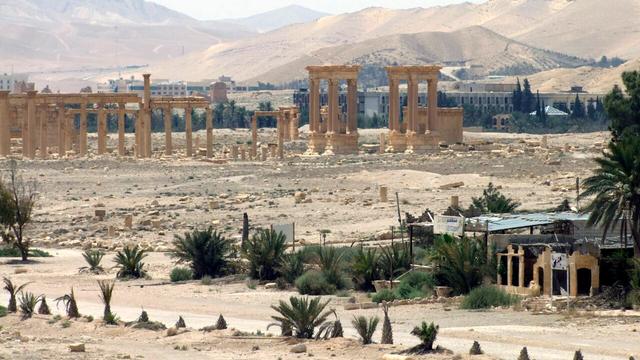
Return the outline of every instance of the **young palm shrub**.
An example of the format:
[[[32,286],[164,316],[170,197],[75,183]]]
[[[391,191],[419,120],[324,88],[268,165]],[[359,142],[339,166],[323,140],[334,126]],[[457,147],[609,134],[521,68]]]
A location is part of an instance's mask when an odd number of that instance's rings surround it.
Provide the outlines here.
[[[305,272],[305,267],[303,259],[303,254],[300,252],[290,254],[286,254],[283,256],[277,269],[278,272],[287,283],[292,284]]]
[[[482,355],[483,353],[483,352],[479,343],[477,342],[479,341],[474,341],[471,348],[470,347],[469,354],[472,355]]]
[[[519,355],[518,360],[530,360],[530,358],[528,352],[527,347],[523,347]]]
[[[278,306],[270,306],[280,315],[271,317],[280,323],[282,328],[288,327],[292,329],[297,338],[312,339],[314,334],[315,328],[323,324],[331,313],[331,310],[325,311],[324,310],[330,301],[322,302],[320,298],[298,297],[290,297],[288,304],[281,299]]]
[[[142,249],[137,245],[133,246],[126,246],[122,251],[118,251],[115,258],[116,266],[119,270],[116,276],[121,279],[134,278],[141,278],[146,276],[146,272],[144,269],[144,264],[142,261],[147,255],[146,251]]]
[[[98,283],[101,292],[99,296],[104,305],[103,319],[105,322],[109,319],[113,318],[110,305],[112,298],[113,292],[115,285],[115,281],[99,280]]]
[[[227,325],[226,321],[222,315],[221,313],[215,325],[216,330],[222,330],[227,329]]]
[[[335,320],[332,322],[328,321],[320,326],[316,336],[316,340],[322,339],[326,340],[332,338],[336,338],[344,336],[343,328],[341,323],[337,316],[335,309],[331,310],[335,317]]]
[[[271,327],[276,326],[281,328],[281,336],[284,337],[289,337],[293,336],[293,331],[289,322],[279,322],[277,323],[270,323],[267,327],[267,332]]]
[[[390,320],[388,313],[389,309],[389,306],[387,302],[382,302],[382,309],[384,313],[384,318],[383,322],[382,333],[381,344],[393,344],[393,335],[392,328]]]
[[[584,360],[584,358],[581,352],[581,350],[577,350],[574,354],[573,360]]]
[[[344,265],[343,253],[338,248],[330,246],[325,246],[320,248],[319,249],[317,255],[317,264],[319,265],[321,272],[328,283],[334,285],[338,290],[346,287],[343,271]]]
[[[51,313],[47,303],[45,295],[41,295],[40,298],[40,305],[38,309],[38,314],[43,315],[51,315]]]
[[[461,294],[465,294],[470,292],[474,288],[481,284],[486,260],[486,255],[480,242],[475,240],[466,238],[458,239],[448,235],[444,235],[436,240],[432,257],[432,261],[436,266],[439,275],[445,282],[449,286],[453,288],[456,293]]]
[[[379,255],[377,253],[376,249],[360,249],[355,258],[352,267],[352,271],[354,278],[354,283],[357,284],[358,288],[363,291],[370,291],[374,290],[373,281],[380,279]]]
[[[19,286],[17,284],[13,284],[9,278],[5,277],[3,279],[4,284],[4,288],[9,294],[9,303],[7,309],[8,312],[13,312],[13,313],[17,312],[17,306],[16,295],[24,289],[28,284],[28,283],[23,284]]]
[[[38,303],[40,298],[29,292],[20,292],[19,305],[20,311],[22,314],[22,319],[24,320],[32,317],[35,312]]]
[[[232,246],[230,241],[225,238],[210,226],[207,230],[202,231],[197,229],[190,233],[188,232],[181,236],[176,235],[173,242],[174,248],[170,255],[178,263],[184,263],[189,265],[193,271],[194,279],[200,279],[205,276],[218,277],[225,274],[227,270],[228,260],[231,255]]]
[[[186,324],[182,316],[179,316],[179,318],[176,323],[175,326],[177,328],[186,328]]]
[[[286,246],[286,236],[281,232],[277,232],[273,230],[260,230],[258,233],[253,235],[252,238],[245,241],[242,246],[242,254],[249,262],[249,271],[252,278],[260,280],[275,280],[279,275],[277,270],[281,263],[285,254]]]
[[[379,317],[372,317],[368,319],[364,316],[353,317],[352,324],[358,333],[361,338],[363,345],[367,345],[372,343],[372,337],[376,329],[379,322]]]
[[[62,303],[69,318],[79,318],[80,316],[77,305],[73,288],[71,288],[70,294],[66,294],[56,299],[55,300],[57,304]]]
[[[522,204],[504,195],[490,182],[487,187],[483,192],[483,196],[478,198],[472,197],[472,206],[477,209],[479,209],[484,213],[488,212],[496,214],[507,213],[511,213]]]
[[[386,247],[381,247],[381,255],[379,261],[381,270],[385,278],[391,280],[397,276],[409,270],[411,262],[409,248],[407,244],[396,243]]]
[[[433,343],[435,342],[439,328],[439,326],[433,323],[427,324],[424,320],[419,327],[417,325],[411,332],[411,334],[417,337],[421,340],[421,344],[418,345],[408,351],[409,353],[418,354],[425,354],[433,351]]]
[[[80,268],[80,272],[86,272],[84,271],[90,272],[94,274],[99,274],[104,273],[104,269],[100,264],[105,254],[101,251],[97,250],[87,250],[82,253],[84,259],[87,264],[88,265]]]

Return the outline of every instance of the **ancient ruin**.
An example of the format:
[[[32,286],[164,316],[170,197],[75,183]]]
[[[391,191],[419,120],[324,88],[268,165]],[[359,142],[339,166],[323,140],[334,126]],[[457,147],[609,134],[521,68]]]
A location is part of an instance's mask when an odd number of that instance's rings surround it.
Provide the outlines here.
[[[332,65],[330,66],[310,66],[306,68],[309,73],[309,86],[310,90],[309,111],[310,132],[308,150],[308,154],[353,154],[358,152],[357,109],[357,80],[360,67],[356,65],[342,66]],[[320,95],[320,84],[321,80],[327,80],[328,93],[327,118],[321,118]],[[341,79],[347,81],[347,100],[346,113],[343,113],[339,103],[339,88]]]
[[[437,99],[437,85],[441,67],[437,66],[392,66],[386,68],[389,81],[389,142],[387,152],[416,152],[428,150],[438,147],[440,143],[449,144],[461,143],[463,139],[462,127],[463,113],[462,108],[438,108]],[[428,97],[426,106],[419,106],[419,85],[421,81],[426,81],[428,86]],[[401,81],[407,81],[407,107],[400,108],[399,86]],[[399,121],[401,112],[403,121]]]

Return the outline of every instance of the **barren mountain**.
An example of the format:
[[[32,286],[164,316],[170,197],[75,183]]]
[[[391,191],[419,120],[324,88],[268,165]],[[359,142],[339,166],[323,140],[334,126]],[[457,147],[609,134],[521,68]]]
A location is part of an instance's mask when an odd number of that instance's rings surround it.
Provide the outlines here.
[[[153,68],[153,72],[164,76],[178,69],[187,69],[185,76],[192,79],[201,78],[204,70],[233,75],[240,80],[254,79],[265,73],[302,58],[313,57],[316,50],[343,45],[349,45],[390,35],[432,32],[449,32],[475,26],[482,26],[504,36],[539,48],[582,57],[598,57],[602,55],[631,57],[640,56],[640,46],[629,46],[640,43],[639,1],[635,0],[602,1],[598,0],[490,0],[481,4],[466,3],[439,7],[398,10],[379,8],[369,8],[357,12],[324,17],[313,22],[292,25],[252,37],[213,46],[206,50]]]
[[[277,83],[306,78],[305,66],[316,64],[352,64],[384,66],[394,64],[403,65],[436,63],[443,64],[473,66],[478,75],[487,75],[512,70],[532,73],[562,67],[571,68],[587,64],[585,60],[531,47],[507,38],[480,26],[475,26],[451,32],[429,32],[414,34],[403,34],[386,36],[353,44],[324,48],[279,67],[259,76],[255,80],[267,81]]]
[[[258,14],[245,18],[222,20],[225,22],[238,25],[243,26],[256,32],[266,32],[289,25],[297,23],[304,23],[316,20],[330,14],[317,11],[298,5],[292,5]]]
[[[247,31],[226,23],[200,22],[187,16],[152,3],[138,0],[0,0],[0,24],[3,30],[0,34],[0,71],[13,67],[17,71],[48,71],[56,69],[98,68],[156,63],[181,56],[185,53],[202,50],[213,44],[248,35]]]

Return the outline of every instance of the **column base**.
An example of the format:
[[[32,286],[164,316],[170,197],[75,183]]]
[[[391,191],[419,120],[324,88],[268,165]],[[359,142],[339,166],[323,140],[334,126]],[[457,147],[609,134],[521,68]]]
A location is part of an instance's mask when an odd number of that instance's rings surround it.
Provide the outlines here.
[[[357,133],[347,134],[331,133],[327,135],[327,145],[325,150],[324,155],[334,155],[357,154],[358,152],[358,142],[359,134]]]
[[[305,153],[305,155],[318,155],[324,153],[327,145],[327,135],[323,133],[317,133],[313,132],[309,134],[308,148]]]
[[[439,149],[439,144],[438,137],[432,133],[426,134],[412,132],[406,135],[406,148],[405,153],[421,153],[433,151]]]
[[[385,150],[385,152],[389,153],[404,152],[407,147],[407,139],[406,134],[401,133],[397,131],[389,131],[388,145]]]

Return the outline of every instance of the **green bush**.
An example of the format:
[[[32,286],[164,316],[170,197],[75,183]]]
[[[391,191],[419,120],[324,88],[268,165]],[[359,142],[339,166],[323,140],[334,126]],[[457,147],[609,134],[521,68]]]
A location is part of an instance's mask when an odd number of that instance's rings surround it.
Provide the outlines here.
[[[380,291],[375,293],[372,297],[372,301],[376,303],[380,303],[384,301],[389,302],[396,300],[396,296],[394,292],[389,289],[383,289]]]
[[[344,259],[345,251],[336,247],[326,246],[319,249],[317,256],[317,263],[319,266],[322,274],[328,283],[332,285],[337,289],[343,289],[347,287],[347,282],[345,278],[343,270],[346,263]]]
[[[290,284],[293,284],[297,278],[301,276],[304,272],[304,265],[303,256],[301,252],[298,252],[290,254],[285,254],[281,260],[280,265],[277,269],[283,279]]]
[[[146,272],[144,269],[145,264],[141,261],[148,255],[145,250],[136,245],[132,247],[126,246],[122,251],[118,251],[114,260],[116,264],[116,267],[120,269],[117,274],[117,278],[141,278],[146,277]]]
[[[231,242],[224,237],[210,226],[207,230],[202,231],[197,229],[190,233],[186,232],[183,236],[176,235],[173,242],[174,249],[169,255],[176,259],[178,263],[182,263],[189,264],[193,272],[195,279],[201,279],[207,275],[213,277],[225,275],[228,271],[229,260],[232,250]]]
[[[327,295],[334,294],[337,290],[335,285],[329,283],[323,274],[319,272],[315,271],[307,271],[295,281],[295,285],[297,288],[300,294],[307,295]]]
[[[10,246],[0,246],[0,257],[21,257],[21,254],[18,248]],[[52,255],[44,250],[36,249],[30,249],[28,255],[30,257],[51,257]]]
[[[407,283],[402,283],[394,289],[394,293],[398,299],[409,299],[422,298],[427,296],[428,294],[426,291],[419,288],[415,288]]]
[[[401,285],[404,284],[416,289],[425,291],[426,292],[432,290],[436,285],[434,277],[431,274],[419,271],[412,271],[401,278]]]
[[[472,290],[463,300],[461,304],[461,309],[487,309],[493,307],[507,307],[516,303],[519,299],[517,296],[508,294],[503,290],[493,286],[482,286]]]
[[[8,311],[7,312],[7,308],[1,305],[0,306],[0,317],[2,317],[6,316]]]
[[[467,238],[458,238],[448,235],[444,235],[436,239],[432,256],[432,260],[437,270],[437,275],[440,282],[452,288],[456,294],[465,294],[470,292],[474,288],[481,285],[486,269],[486,263],[487,257],[482,245],[479,241]]]
[[[377,253],[376,249],[360,249],[354,259],[354,261],[351,267],[351,271],[353,276],[354,282],[359,289],[365,291],[374,290],[373,281],[380,279],[379,256]]]
[[[277,269],[280,265],[284,256],[286,248],[286,237],[282,232],[278,233],[273,230],[260,230],[259,232],[244,242],[242,249],[242,255],[248,260],[250,276],[255,279],[262,280],[275,280],[279,275]]]
[[[193,279],[193,273],[191,269],[184,267],[176,267],[174,268],[173,268],[170,274],[170,278],[171,282],[175,282],[191,280]]]
[[[411,262],[409,248],[408,244],[396,243],[391,246],[381,248],[381,254],[379,262],[381,270],[384,276],[384,278],[388,280],[396,277],[407,271],[411,268]]]

